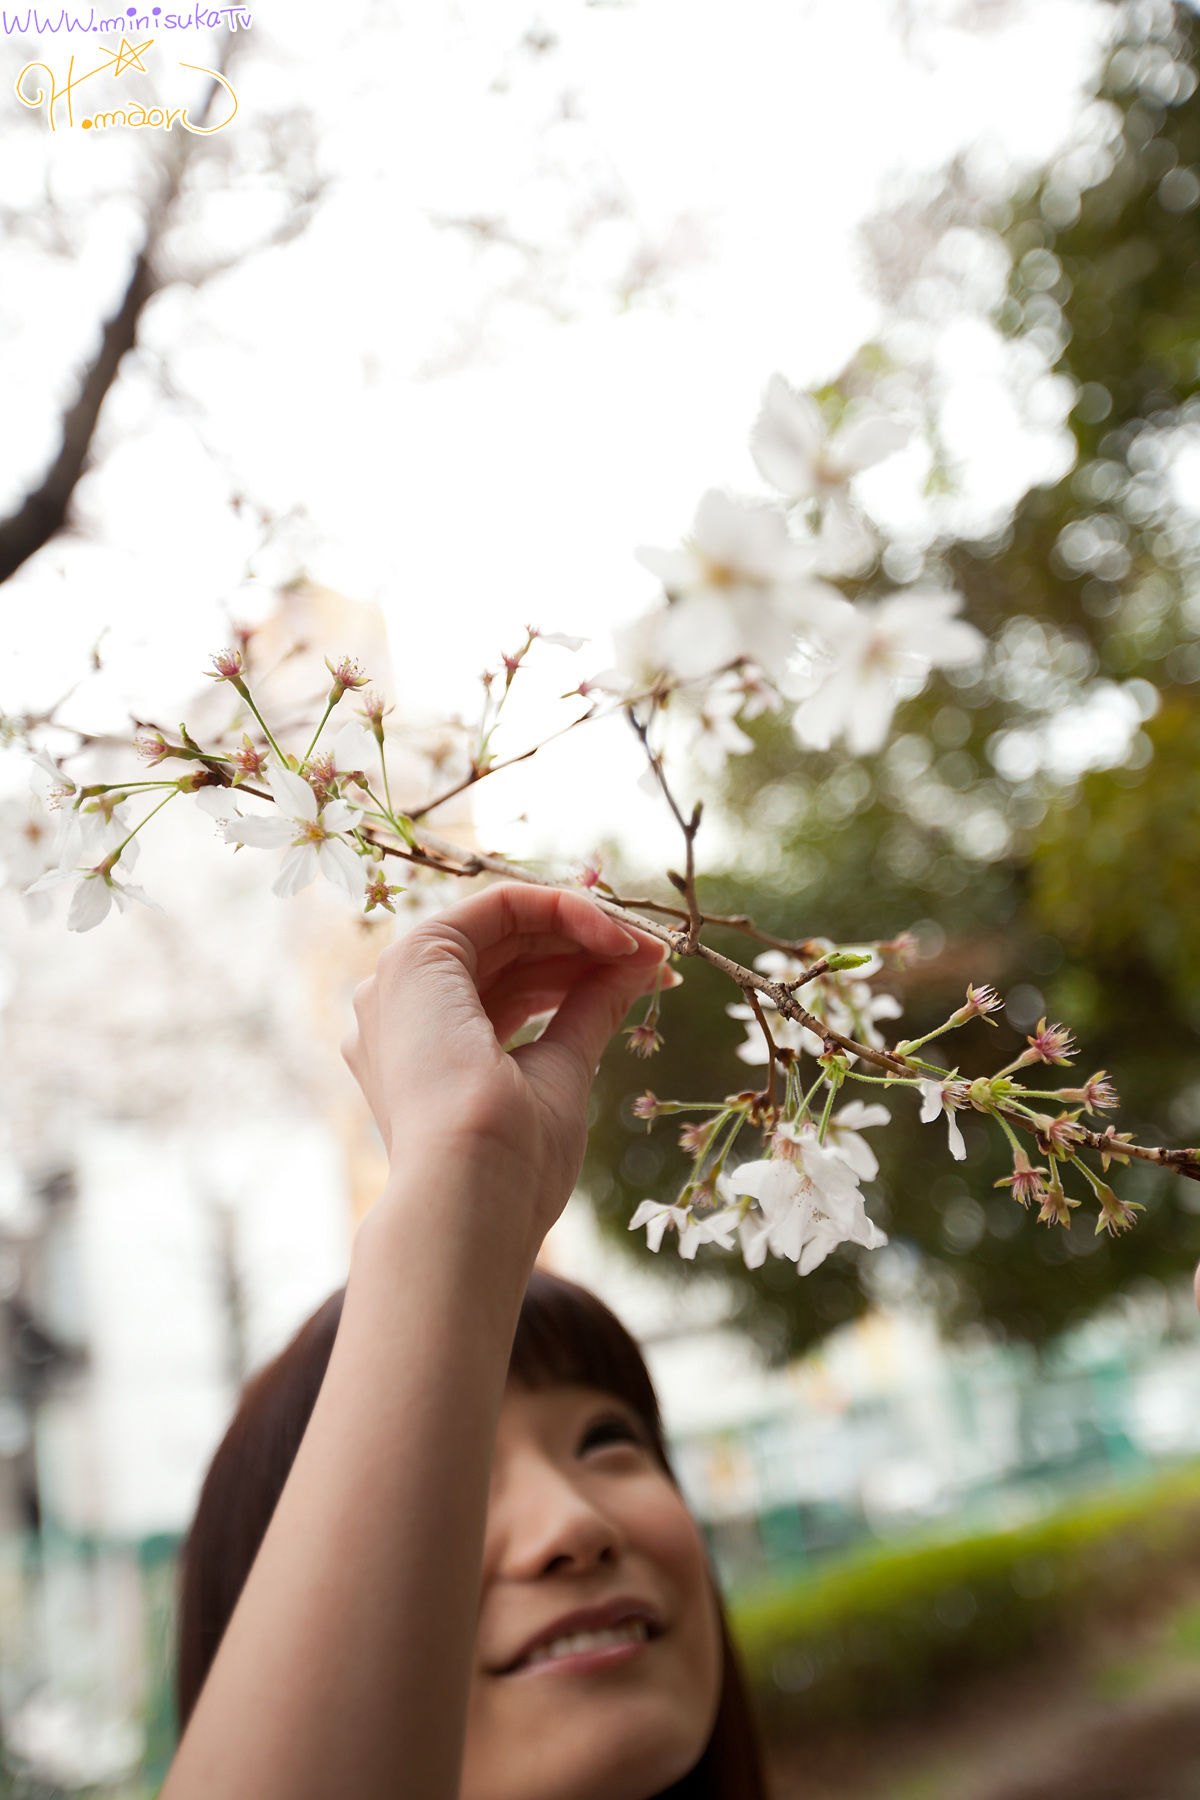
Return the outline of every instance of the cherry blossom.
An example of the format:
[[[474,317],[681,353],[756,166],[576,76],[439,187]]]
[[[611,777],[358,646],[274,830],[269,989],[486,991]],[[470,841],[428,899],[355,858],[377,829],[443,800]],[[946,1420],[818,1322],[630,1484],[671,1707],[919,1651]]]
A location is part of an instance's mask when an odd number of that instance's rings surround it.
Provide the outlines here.
[[[673,1228],[677,1231],[679,1255],[686,1260],[693,1260],[701,1243],[708,1241],[719,1241],[723,1248],[731,1248],[733,1224],[724,1213],[717,1213],[705,1219],[694,1218],[686,1208],[676,1205],[666,1205],[647,1199],[640,1203],[629,1223],[628,1230],[646,1228],[648,1249],[658,1252],[666,1231]]]
[[[814,1128],[803,1129],[790,1156],[749,1162],[718,1178],[719,1191],[730,1203],[747,1194],[758,1202],[764,1224],[744,1252],[748,1267],[759,1267],[768,1248],[776,1255],[796,1261],[802,1276],[818,1266],[839,1243],[853,1242],[877,1249],[888,1241],[867,1215],[855,1173],[840,1154],[818,1142]]]
[[[830,973],[819,979],[819,997],[807,1001],[831,1031],[868,1043],[873,1048],[883,1048],[884,1041],[875,1021],[899,1017],[902,1009],[894,995],[873,990],[863,976],[878,972],[882,961],[873,950],[861,950],[871,959],[854,970],[854,979],[844,979]],[[824,1042],[809,1028],[780,1014],[766,993],[758,995],[776,1046],[817,1057],[823,1053]],[[751,1007],[743,1003],[728,1003],[725,1010],[729,1016],[746,1022],[747,1038],[735,1051],[740,1060],[755,1066],[767,1062],[766,1043]],[[755,959],[753,967],[778,982],[795,982],[805,973],[805,964],[784,952],[770,949]],[[826,940],[812,940],[813,950],[826,955],[835,948]],[[847,1053],[848,1062],[858,1059]]]
[[[878,1161],[872,1149],[859,1135],[862,1131],[889,1123],[891,1115],[883,1105],[854,1100],[844,1105],[831,1117],[826,1128],[825,1143],[848,1164],[860,1181],[873,1180],[878,1173]]]
[[[132,900],[160,913],[163,909],[139,887],[127,882],[117,882],[106,857],[95,867],[61,865],[47,872],[23,891],[35,895],[72,880],[76,883],[67,915],[67,928],[78,933],[90,930],[107,918],[114,901],[119,911],[125,911]],[[137,860],[138,844],[131,841],[122,853],[122,860],[127,867]]]
[[[793,499],[816,499],[822,506],[820,537],[821,565],[831,572],[854,572],[874,554],[871,539],[849,497],[849,484],[856,474],[886,458],[906,443],[912,433],[906,424],[877,412],[854,413],[830,434],[817,402],[776,373],[768,381],[759,415],[751,435],[751,452],[762,476],[776,489]]]
[[[272,891],[281,897],[290,897],[309,885],[319,872],[353,899],[361,898],[364,890],[364,864],[341,833],[351,829],[362,815],[342,800],[333,800],[321,808],[310,785],[293,772],[274,767],[268,774],[267,781],[279,811],[275,816],[246,816],[236,812],[224,821],[225,841],[263,848],[288,848]],[[221,800],[208,800],[205,808],[218,817]]]
[[[931,1122],[944,1115],[947,1122],[949,1148],[953,1158],[960,1161],[966,1158],[966,1147],[960,1128],[954,1115],[959,1103],[957,1096],[958,1082],[930,1080],[920,1080],[918,1086],[923,1100],[919,1115],[921,1122]]]
[[[785,683],[785,692],[799,700],[792,723],[798,739],[809,748],[828,749],[840,736],[854,755],[878,752],[886,740],[897,702],[921,691],[932,668],[961,667],[975,660],[983,652],[984,638],[973,626],[955,617],[963,598],[951,591],[909,588],[879,602],[828,610],[811,633],[803,635]]]
[[[784,666],[798,627],[851,608],[837,590],[811,576],[811,552],[792,537],[779,506],[737,500],[720,489],[711,489],[700,499],[691,533],[679,550],[640,547],[637,558],[662,581],[669,603],[615,634],[621,666],[644,672],[664,670],[686,680],[697,677],[745,656],[766,671]]]
[[[32,782],[34,789],[42,799],[53,805],[76,791],[76,782],[62,770],[45,751],[30,751],[29,758],[35,771]]]

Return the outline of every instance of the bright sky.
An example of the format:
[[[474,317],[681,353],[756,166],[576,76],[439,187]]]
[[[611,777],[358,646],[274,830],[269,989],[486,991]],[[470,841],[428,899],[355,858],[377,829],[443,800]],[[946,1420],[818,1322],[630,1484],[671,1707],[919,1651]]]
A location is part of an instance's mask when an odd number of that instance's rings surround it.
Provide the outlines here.
[[[764,492],[745,445],[765,379],[777,368],[801,385],[831,376],[878,323],[854,234],[861,218],[964,149],[994,165],[1043,163],[1070,134],[1110,10],[1096,0],[926,1],[904,9],[914,28],[902,43],[894,0],[744,0],[736,16],[681,0],[429,8],[376,6],[367,24],[335,26],[329,7],[290,0],[286,11],[255,10],[246,59],[232,69],[240,114],[212,144],[232,159],[274,110],[295,101],[313,109],[312,152],[330,182],[312,226],[294,243],[242,262],[199,288],[171,287],[153,302],[141,335],[192,407],[162,397],[147,359],[129,358],[103,415],[96,467],[76,495],[92,539],[54,544],[22,572],[9,591],[5,706],[43,704],[77,674],[103,625],[108,669],[72,702],[73,717],[118,729],[129,706],[169,718],[241,611],[248,537],[226,506],[228,470],[277,512],[303,507],[306,567],[316,579],[385,610],[404,708],[476,706],[478,669],[515,643],[526,620],[593,639],[578,656],[545,650],[546,695],[611,661],[606,629],[654,599],[654,583],[631,554],[638,543],[674,543],[708,485]],[[73,363],[122,288],[135,223],[123,191],[147,173],[151,133],[54,133],[32,112],[10,136],[7,200],[43,211],[46,186],[80,204],[78,256],[68,261],[15,234],[5,246],[3,388],[10,428],[0,455],[0,506],[15,502],[49,455]],[[967,498],[984,513],[1014,496],[1055,447],[1020,430],[984,333],[947,334],[946,361],[960,387],[949,420],[967,461]],[[603,785],[636,770],[635,751],[614,729],[603,757],[576,733],[552,767],[550,756],[479,791],[480,817],[496,835],[522,805],[590,819]],[[170,245],[187,262],[250,235],[272,196],[216,173],[204,211]],[[919,450],[881,471],[869,497],[881,512],[902,518],[922,472]],[[438,219],[493,217],[533,252],[479,247]],[[660,258],[661,277],[622,311],[613,293],[637,254]],[[215,34],[162,36],[163,59],[212,60]],[[183,91],[164,75],[140,78],[146,100]],[[0,51],[13,74],[35,52],[11,40]],[[36,53],[65,66],[63,40],[43,37]],[[262,577],[291,572],[279,553],[260,559]]]

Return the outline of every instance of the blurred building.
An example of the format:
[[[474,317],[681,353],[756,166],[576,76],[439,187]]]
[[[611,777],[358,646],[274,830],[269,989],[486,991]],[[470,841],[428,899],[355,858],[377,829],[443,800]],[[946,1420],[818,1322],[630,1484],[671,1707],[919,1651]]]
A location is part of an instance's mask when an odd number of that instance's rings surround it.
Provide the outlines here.
[[[197,809],[177,803],[146,832],[135,878],[166,911],[113,916],[89,934],[68,934],[58,905],[25,903],[12,888],[0,895],[5,927],[0,1009],[6,1068],[0,1122],[0,1747],[62,1787],[107,1778],[143,1749],[137,1720],[166,1708],[172,1555],[193,1511],[200,1481],[245,1379],[345,1277],[354,1222],[378,1191],[384,1163],[376,1132],[339,1052],[354,991],[394,929],[386,914],[369,920],[323,880],[288,902],[272,895],[270,853],[228,847]],[[259,698],[280,735],[319,717],[330,684],[323,654],[355,656],[384,693],[391,675],[380,614],[303,581],[279,594],[277,607],[244,641]],[[443,785],[435,760],[398,736],[392,781],[412,806]],[[177,707],[198,739],[229,722],[230,690],[215,682]],[[129,775],[131,752],[100,749],[94,780]]]

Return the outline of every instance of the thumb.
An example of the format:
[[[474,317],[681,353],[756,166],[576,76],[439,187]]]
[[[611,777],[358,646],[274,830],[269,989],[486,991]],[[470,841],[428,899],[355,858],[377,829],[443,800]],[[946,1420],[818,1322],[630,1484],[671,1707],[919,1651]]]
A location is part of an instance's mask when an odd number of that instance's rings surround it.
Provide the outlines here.
[[[652,990],[655,971],[624,968],[618,964],[599,966],[574,985],[537,1041],[512,1053],[525,1062],[530,1075],[539,1062],[569,1066],[571,1081],[582,1102],[586,1102],[602,1053],[634,1000]],[[674,985],[673,971],[664,971],[663,986]]]

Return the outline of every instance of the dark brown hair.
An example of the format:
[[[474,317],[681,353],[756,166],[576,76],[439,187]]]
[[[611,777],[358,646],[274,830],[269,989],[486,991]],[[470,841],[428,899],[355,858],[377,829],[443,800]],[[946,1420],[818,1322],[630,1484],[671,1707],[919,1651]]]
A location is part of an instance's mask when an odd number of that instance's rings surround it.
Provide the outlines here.
[[[250,1381],[205,1479],[181,1560],[176,1691],[180,1731],[186,1725],[279,1499],[323,1381],[340,1318],[344,1290],[337,1291],[307,1320],[284,1350]],[[643,1421],[665,1475],[678,1486],[668,1458],[656,1395],[638,1346],[613,1313],[585,1288],[539,1269],[533,1272],[523,1300],[509,1364],[510,1377],[535,1390],[559,1383],[578,1383],[602,1390],[628,1403]],[[724,1654],[724,1674],[715,1727],[700,1762],[659,1800],[767,1800],[761,1755],[746,1686],[714,1580]]]

